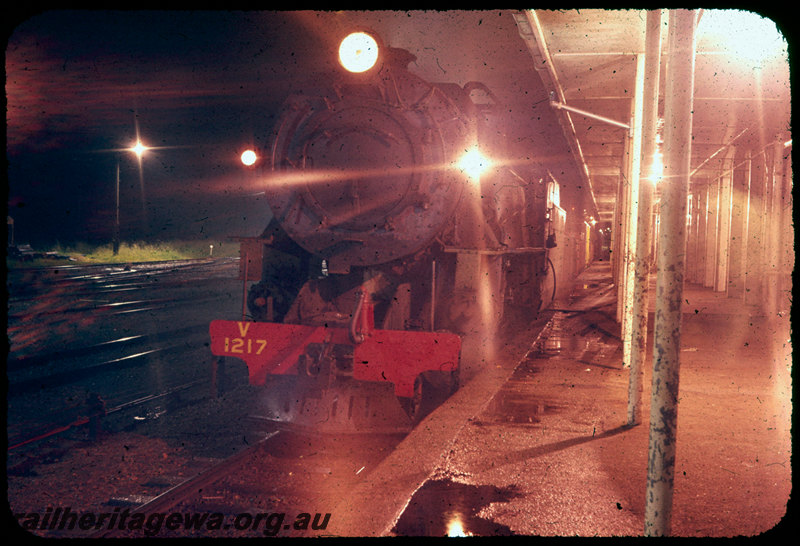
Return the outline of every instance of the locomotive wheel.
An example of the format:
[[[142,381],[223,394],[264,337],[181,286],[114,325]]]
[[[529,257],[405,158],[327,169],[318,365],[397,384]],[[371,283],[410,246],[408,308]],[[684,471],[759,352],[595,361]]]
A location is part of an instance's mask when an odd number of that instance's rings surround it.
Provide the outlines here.
[[[431,390],[430,383],[420,375],[415,379],[413,396],[411,400],[410,409],[409,413],[413,423],[416,424],[421,421],[424,417],[432,411],[430,390]]]
[[[447,399],[457,388],[457,380],[453,373],[437,372],[432,371],[421,374],[415,379],[413,396],[407,405],[409,417],[411,418],[413,424],[417,424]]]

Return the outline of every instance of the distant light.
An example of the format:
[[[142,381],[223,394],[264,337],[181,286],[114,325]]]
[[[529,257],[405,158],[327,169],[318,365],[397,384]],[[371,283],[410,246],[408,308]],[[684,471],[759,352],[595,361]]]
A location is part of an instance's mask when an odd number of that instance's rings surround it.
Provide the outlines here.
[[[547,208],[550,209],[554,207],[560,207],[560,189],[559,185],[555,179],[551,175],[551,179],[552,180],[548,181],[547,190]]]
[[[241,162],[246,166],[252,166],[257,160],[257,154],[252,150],[245,150],[241,155]]]
[[[149,149],[147,146],[143,145],[141,141],[137,141],[135,145],[129,149],[133,152],[140,158],[141,158],[145,151]]]
[[[653,154],[653,159],[651,167],[650,179],[653,184],[656,185],[662,180],[663,176],[664,169],[663,160],[663,154],[659,151]]]
[[[345,69],[351,72],[358,73],[362,73],[370,69],[376,64],[379,54],[378,42],[370,35],[364,32],[357,32],[349,35],[342,40],[339,49],[339,58],[340,62]]]
[[[455,516],[447,525],[447,537],[462,537],[471,536],[471,533],[466,532],[458,516]]]
[[[482,155],[480,151],[476,148],[472,148],[465,153],[460,160],[457,167],[459,169],[470,177],[473,181],[477,181],[480,179],[480,175],[490,167],[491,163],[489,159]]]
[[[730,9],[709,9],[704,11],[698,27],[698,37],[717,38],[717,46],[756,66],[772,57],[787,56],[787,42],[773,21],[756,13],[747,11]]]

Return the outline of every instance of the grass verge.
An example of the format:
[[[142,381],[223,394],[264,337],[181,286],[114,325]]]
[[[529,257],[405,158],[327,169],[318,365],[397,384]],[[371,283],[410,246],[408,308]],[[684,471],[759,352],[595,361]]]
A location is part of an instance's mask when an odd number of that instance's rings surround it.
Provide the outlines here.
[[[234,241],[170,241],[153,243],[143,242],[122,242],[116,255],[111,244],[101,245],[94,245],[87,243],[78,243],[71,245],[58,244],[46,249],[38,249],[15,256],[11,255],[7,258],[8,267],[30,267],[63,264],[67,259],[69,263],[88,264],[113,263],[126,263],[194,259],[213,257],[238,257],[238,243]]]

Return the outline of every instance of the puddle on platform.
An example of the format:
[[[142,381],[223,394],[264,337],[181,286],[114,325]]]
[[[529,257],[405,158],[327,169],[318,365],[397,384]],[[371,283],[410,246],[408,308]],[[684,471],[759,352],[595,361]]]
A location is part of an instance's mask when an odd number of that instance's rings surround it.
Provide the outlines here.
[[[533,357],[546,358],[558,354],[565,356],[569,355],[580,350],[584,342],[581,335],[571,329],[566,327],[565,323],[568,317],[561,313],[556,313],[542,336],[543,342],[529,355]]]
[[[555,404],[504,389],[488,405],[480,420],[476,420],[473,424],[489,424],[510,423],[533,424],[539,423],[545,415],[551,414],[560,411],[561,407]]]
[[[393,533],[399,536],[508,536],[513,534],[509,527],[477,516],[481,509],[495,502],[506,502],[520,495],[516,491],[510,488],[501,489],[494,486],[478,486],[459,483],[448,480],[433,480],[424,484],[413,496],[394,528]]]
[[[540,355],[529,353],[519,364],[512,375],[490,401],[480,418],[473,421],[474,425],[505,423],[535,424],[540,422],[544,416],[560,411],[562,407],[553,401],[542,399],[536,381],[542,361]]]
[[[609,331],[604,327],[602,317],[594,316],[592,312],[580,313],[581,321],[567,326],[566,322],[579,315],[572,315],[561,313],[556,314],[543,334],[541,339],[526,356],[526,360],[531,361],[545,359],[556,356],[563,358],[571,359],[589,364],[607,367],[618,360],[615,355],[620,347],[619,336]]]

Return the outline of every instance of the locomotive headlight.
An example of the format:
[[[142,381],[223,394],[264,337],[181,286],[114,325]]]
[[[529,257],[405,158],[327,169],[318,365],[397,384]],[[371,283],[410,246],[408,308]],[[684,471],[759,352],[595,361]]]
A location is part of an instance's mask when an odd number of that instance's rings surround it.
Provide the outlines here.
[[[491,161],[480,152],[477,147],[466,151],[457,164],[457,168],[470,177],[471,180],[475,182],[479,181],[480,175],[486,171],[491,165]]]
[[[340,62],[345,69],[351,72],[358,73],[363,73],[370,69],[377,63],[379,55],[379,48],[376,38],[365,32],[355,32],[344,38],[340,44],[339,51],[339,58]]]
[[[246,166],[250,166],[254,165],[258,158],[256,152],[248,149],[243,152],[240,157],[241,162]]]

